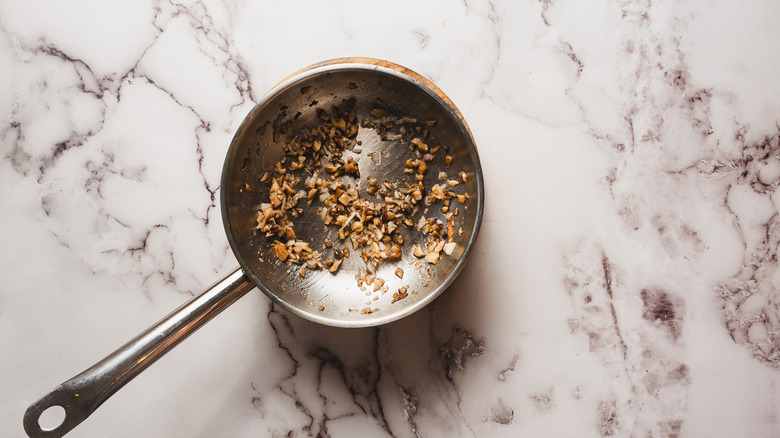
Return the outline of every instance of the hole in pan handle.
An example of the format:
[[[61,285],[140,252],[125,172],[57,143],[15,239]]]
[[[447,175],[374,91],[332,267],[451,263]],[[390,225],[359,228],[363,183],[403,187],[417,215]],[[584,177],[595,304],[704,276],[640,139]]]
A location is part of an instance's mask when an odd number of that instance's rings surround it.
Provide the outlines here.
[[[28,407],[23,419],[23,426],[28,435],[33,438],[58,438],[63,436],[84,420],[88,416],[75,398],[77,393],[71,394],[62,384],[52,391]],[[64,409],[65,417],[60,423],[52,428],[48,428],[41,424],[42,415],[46,410],[58,406]]]
[[[63,383],[28,407],[23,418],[23,427],[30,438],[58,438],[63,436],[83,421],[114,393],[184,339],[252,289],[254,285],[240,268],[235,271],[171,313],[154,325],[82,373]],[[41,424],[41,417],[47,409],[57,406],[64,409],[65,416],[59,425],[50,428]]]

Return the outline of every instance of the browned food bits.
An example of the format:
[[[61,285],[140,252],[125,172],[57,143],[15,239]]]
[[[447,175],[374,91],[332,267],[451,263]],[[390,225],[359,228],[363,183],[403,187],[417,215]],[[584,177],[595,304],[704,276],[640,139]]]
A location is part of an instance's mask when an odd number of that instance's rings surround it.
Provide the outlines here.
[[[394,303],[407,297],[408,295],[408,286],[406,286],[399,288],[398,291],[393,293],[393,298],[392,303]]]
[[[368,119],[358,120],[355,99],[329,111],[317,108],[318,126],[301,130],[293,137],[283,141],[282,146],[285,156],[273,166],[273,171],[264,173],[258,181],[269,184],[268,200],[259,205],[256,229],[272,240],[273,253],[282,262],[300,265],[299,276],[304,279],[310,270],[327,270],[335,276],[350,253],[346,243],[359,252],[365,265],[355,277],[358,287],[371,286],[374,293],[388,291],[388,282],[376,276],[377,267],[385,260],[401,259],[404,238],[400,231],[403,227],[422,234],[410,251],[418,260],[414,264],[419,270],[421,259],[429,265],[436,265],[442,255],[452,255],[456,247],[453,237],[458,209],[450,211],[453,200],[463,205],[469,197],[467,193],[455,193],[451,189],[468,182],[467,174],[461,171],[456,178],[449,178],[443,171],[438,174],[439,184],[425,185],[426,174],[441,146],[432,147],[425,141],[432,141],[430,128],[438,126],[436,120],[426,120],[419,124],[415,118],[390,116],[383,101],[376,99]],[[397,148],[407,143],[410,155],[396,181],[380,181],[370,176],[366,179],[365,196],[357,190],[361,174],[358,161],[354,156],[345,156],[346,150],[359,155],[363,150],[355,148],[359,127],[373,129],[382,141],[398,141]],[[341,243],[338,248],[332,239],[325,240],[323,251],[332,251],[334,257],[323,260],[323,253],[313,249],[296,235],[293,221],[305,212],[298,204],[303,198],[307,207],[315,208],[326,228],[335,226],[335,235]],[[433,204],[442,204],[438,209],[446,221],[433,217],[427,218],[419,212]],[[402,286],[393,295],[393,303],[407,297],[408,286]],[[384,151],[366,154],[374,165],[380,165]],[[403,281],[404,270],[398,267],[393,273]],[[367,307],[359,313],[372,313],[380,309]],[[448,166],[453,162],[448,154],[443,161]],[[242,190],[252,191],[247,183]]]

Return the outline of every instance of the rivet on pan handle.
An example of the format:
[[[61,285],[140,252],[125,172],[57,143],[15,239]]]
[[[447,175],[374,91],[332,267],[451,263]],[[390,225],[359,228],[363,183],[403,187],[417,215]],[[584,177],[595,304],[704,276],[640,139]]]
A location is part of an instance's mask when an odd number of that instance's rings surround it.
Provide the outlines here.
[[[83,421],[114,393],[163,355],[254,287],[242,270],[238,269],[185,304],[84,372],[63,383],[27,408],[23,421],[24,429],[31,438],[60,438]],[[59,425],[50,429],[44,428],[40,423],[41,416],[47,409],[60,406],[65,412],[65,417]]]

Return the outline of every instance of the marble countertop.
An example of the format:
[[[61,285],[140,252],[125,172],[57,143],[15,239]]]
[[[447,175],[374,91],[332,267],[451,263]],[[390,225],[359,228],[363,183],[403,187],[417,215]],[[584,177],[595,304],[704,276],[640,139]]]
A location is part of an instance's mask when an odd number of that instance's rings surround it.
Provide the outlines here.
[[[218,202],[222,161],[237,125],[268,89],[292,72],[323,59],[364,55],[397,62],[432,80],[457,104],[474,133],[485,175],[485,219],[471,259],[455,283],[429,306],[402,320],[378,328],[338,330],[291,316],[255,289],[125,387],[68,437],[440,436],[661,437],[780,437],[780,191],[780,76],[779,3],[770,0],[705,2],[574,0],[508,1],[421,2],[3,2],[0,6],[0,326],[0,437],[22,437],[22,416],[28,404],[103,357],[237,266],[223,230]]]

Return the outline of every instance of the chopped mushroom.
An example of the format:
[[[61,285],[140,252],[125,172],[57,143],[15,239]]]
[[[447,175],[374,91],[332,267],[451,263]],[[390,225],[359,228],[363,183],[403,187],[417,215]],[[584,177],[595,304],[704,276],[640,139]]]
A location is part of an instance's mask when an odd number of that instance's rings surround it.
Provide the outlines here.
[[[289,256],[289,252],[288,252],[286,247],[283,243],[279,242],[274,243],[274,248],[277,256],[280,261],[284,262]]]
[[[398,301],[407,297],[408,295],[407,291],[408,291],[409,286],[405,286],[400,288],[399,287],[398,291],[393,294],[393,298],[392,303],[394,303]]]
[[[443,250],[447,255],[451,255],[454,250],[456,246],[456,243],[452,242],[448,242],[443,246]]]
[[[343,261],[343,259],[337,259],[328,270],[332,273],[336,273],[338,270]]]
[[[272,207],[279,207],[282,203],[284,199],[284,196],[278,181],[277,179],[273,179],[270,191],[270,201]]]
[[[445,172],[438,172],[439,184],[424,184],[425,174],[442,160],[434,156],[441,148],[449,152],[448,146],[434,145],[436,121],[388,115],[385,104],[379,98],[374,103],[370,118],[358,120],[354,98],[329,111],[321,108],[316,110],[319,121],[317,127],[301,129],[290,138],[285,136],[292,122],[283,122],[274,128],[274,140],[282,146],[285,156],[274,164],[272,173],[267,172],[258,180],[268,184],[268,197],[259,207],[256,218],[258,232],[273,240],[272,245],[277,258],[282,262],[299,265],[298,273],[303,279],[310,270],[326,269],[335,275],[349,253],[348,245],[357,252],[366,265],[356,277],[359,288],[370,284],[375,292],[388,290],[387,282],[375,275],[379,266],[385,259],[400,259],[406,232],[422,237],[413,245],[412,253],[417,259],[408,262],[419,269],[423,258],[430,265],[437,264],[441,253],[451,255],[456,248],[455,235],[457,207],[450,205],[456,200],[463,205],[469,198],[468,194],[456,194],[452,188],[467,182],[467,174],[461,171],[451,180]],[[396,180],[381,181],[369,176],[361,185],[358,159],[345,153],[360,154],[362,142],[357,140],[358,127],[371,128],[383,140],[407,145],[411,156],[406,162],[404,168],[409,177],[399,172]],[[308,243],[300,240],[293,221],[303,215],[306,207],[315,208],[325,227],[337,227],[325,242],[323,251],[332,249],[334,258],[323,261],[321,253],[310,248]],[[389,156],[388,150],[367,153],[374,164],[380,164],[380,155]],[[407,296],[407,286],[394,293],[394,302]],[[404,270],[396,267],[395,276],[404,279]],[[447,154],[443,161],[449,167],[453,157]],[[334,233],[342,243],[334,245],[332,240]],[[306,200],[303,208],[296,206],[301,198]],[[369,313],[378,310],[367,307],[360,312]],[[443,214],[446,222],[440,219],[439,212]],[[243,190],[252,190],[248,183]],[[464,232],[459,227],[457,236]]]

